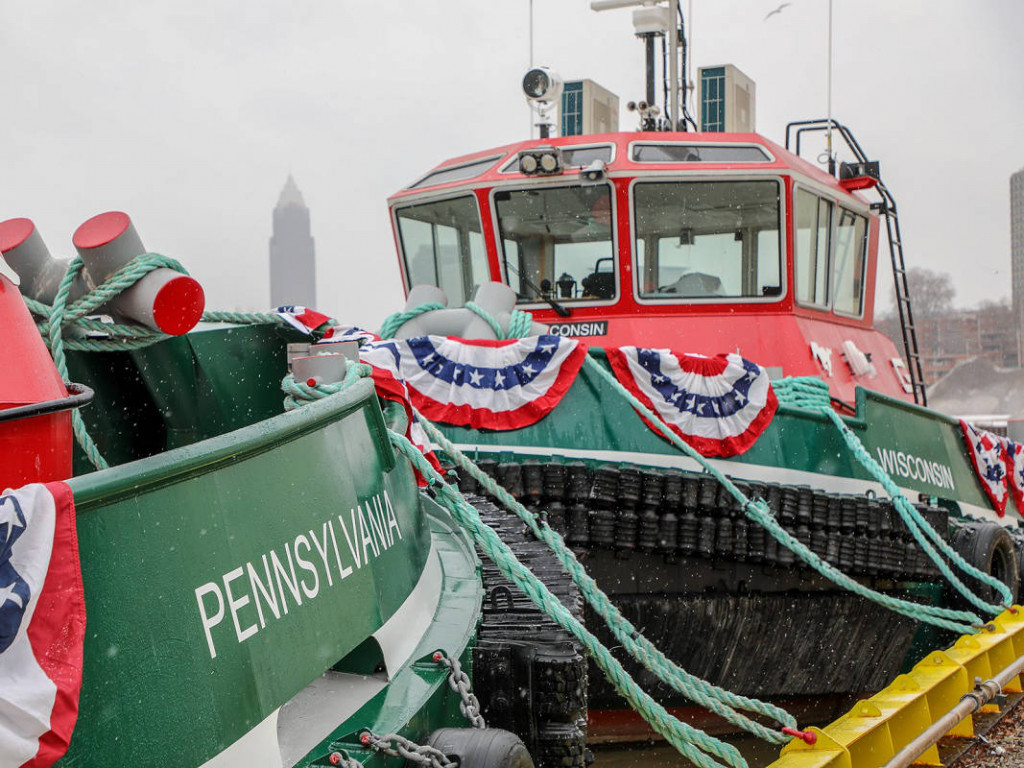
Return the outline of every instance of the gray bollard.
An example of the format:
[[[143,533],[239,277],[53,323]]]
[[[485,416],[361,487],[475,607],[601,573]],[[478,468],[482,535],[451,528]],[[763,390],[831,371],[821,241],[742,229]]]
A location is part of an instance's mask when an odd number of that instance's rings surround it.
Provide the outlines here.
[[[60,260],[53,258],[32,221],[26,218],[13,218],[0,223],[0,252],[20,278],[22,295],[48,305],[52,303],[70,260]],[[71,300],[81,296],[88,287],[80,278],[72,288]]]
[[[188,332],[199,322],[205,305],[205,297],[202,287],[194,278],[166,268],[160,268],[149,273],[108,303],[109,311],[171,335],[180,335]],[[86,221],[75,231],[72,240],[85,266],[85,270],[93,286],[100,284],[132,259],[147,252],[128,215],[114,211],[97,215]]]
[[[296,381],[303,382],[310,386],[316,386],[336,383],[343,380],[347,371],[349,357],[342,353],[324,353],[309,356],[297,357],[291,361],[291,369]]]

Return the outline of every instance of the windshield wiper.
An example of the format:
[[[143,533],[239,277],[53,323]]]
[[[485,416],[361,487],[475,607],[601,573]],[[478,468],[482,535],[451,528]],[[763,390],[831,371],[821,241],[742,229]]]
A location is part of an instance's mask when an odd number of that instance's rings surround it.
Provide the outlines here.
[[[544,294],[542,290],[532,283],[530,280],[506,263],[506,267],[510,273],[514,273],[519,279],[521,283],[534,292],[538,298],[550,305],[560,317],[567,317],[571,316],[571,309],[567,308],[549,296]],[[547,281],[549,293],[550,291],[550,281],[546,279],[542,281],[542,285]]]
[[[558,302],[549,295],[551,291],[550,286],[550,281],[546,279],[542,280],[541,289],[539,289],[528,280],[524,276],[520,275],[520,279],[530,288],[536,293],[539,298],[549,304],[556,312],[560,317],[569,317],[571,314],[571,310]],[[548,284],[547,293],[543,290],[546,282]]]

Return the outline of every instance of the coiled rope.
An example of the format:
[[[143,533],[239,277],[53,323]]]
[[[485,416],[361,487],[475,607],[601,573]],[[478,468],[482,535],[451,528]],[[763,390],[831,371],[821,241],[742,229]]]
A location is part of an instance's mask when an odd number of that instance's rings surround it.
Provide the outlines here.
[[[868,452],[860,440],[835,412],[830,403],[828,385],[823,380],[811,377],[792,377],[772,384],[780,403],[822,413],[827,416],[839,431],[851,452],[858,461],[885,490],[892,499],[901,518],[920,547],[924,550],[946,578],[962,595],[979,609],[996,615],[1012,605],[1013,595],[1004,583],[970,564],[943,539],[901,492],[889,475]],[[949,567],[935,546],[961,570],[995,589],[1005,603],[999,606],[988,603],[974,593]]]

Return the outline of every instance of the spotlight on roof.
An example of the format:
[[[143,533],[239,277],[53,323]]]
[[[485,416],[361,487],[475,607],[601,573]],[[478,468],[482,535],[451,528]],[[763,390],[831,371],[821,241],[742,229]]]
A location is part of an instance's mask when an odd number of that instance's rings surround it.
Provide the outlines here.
[[[518,157],[519,171],[525,175],[548,175],[560,172],[563,168],[561,149],[555,147],[540,147],[520,151]]]
[[[552,123],[550,119],[551,108],[560,100],[563,88],[563,82],[557,73],[546,67],[536,67],[530,69],[525,75],[522,82],[522,90],[531,109],[536,113],[538,120],[536,124],[540,132],[540,138],[545,139],[551,135]]]
[[[546,67],[536,67],[529,70],[525,75],[522,82],[523,93],[530,102],[554,102],[560,97],[563,87],[563,82],[557,73]]]

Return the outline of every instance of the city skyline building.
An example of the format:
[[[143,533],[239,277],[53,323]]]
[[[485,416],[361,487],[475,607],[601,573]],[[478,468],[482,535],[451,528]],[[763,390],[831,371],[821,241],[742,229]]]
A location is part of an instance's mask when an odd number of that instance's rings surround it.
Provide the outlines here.
[[[293,177],[289,174],[273,212],[273,228],[269,243],[270,277],[270,303],[272,307],[284,305],[316,306],[315,242],[311,234],[310,212]]]

